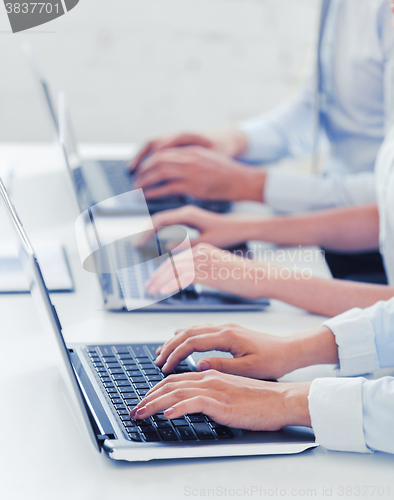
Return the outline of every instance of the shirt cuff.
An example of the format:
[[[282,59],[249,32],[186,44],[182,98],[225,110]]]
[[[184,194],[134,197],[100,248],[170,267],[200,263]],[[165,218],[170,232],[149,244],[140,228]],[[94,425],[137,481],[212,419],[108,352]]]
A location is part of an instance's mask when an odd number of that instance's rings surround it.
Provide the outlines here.
[[[366,445],[363,426],[362,386],[366,379],[361,378],[349,379],[337,378],[323,378],[314,380],[311,385],[308,400],[312,426],[318,444],[330,450],[363,453],[372,453]]]
[[[353,376],[376,372],[380,367],[375,338],[375,334],[371,323],[360,308],[355,308],[324,322],[322,325],[327,327],[334,333],[336,342],[338,346],[339,367],[338,376]]]

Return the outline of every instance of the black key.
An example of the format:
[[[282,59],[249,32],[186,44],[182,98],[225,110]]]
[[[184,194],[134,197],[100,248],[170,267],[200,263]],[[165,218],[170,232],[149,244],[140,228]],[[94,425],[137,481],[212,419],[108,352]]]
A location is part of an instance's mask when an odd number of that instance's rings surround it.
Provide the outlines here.
[[[154,422],[163,421],[168,421],[168,419],[163,415],[165,414],[156,414],[151,417]]]
[[[132,408],[138,404],[140,400],[138,399],[140,398],[128,398],[124,401],[127,406]]]
[[[90,355],[90,359],[94,362],[96,363],[97,362],[101,362],[101,358],[96,354],[97,355]]]
[[[177,427],[177,430],[180,435],[182,440],[197,440],[197,438],[196,436],[190,427]]]
[[[158,374],[156,375],[151,375],[147,376],[147,379],[151,382],[157,381],[158,382],[162,380],[163,380],[163,376]]]
[[[134,376],[130,377],[133,383],[133,384],[140,383],[145,383],[145,378],[142,376]]]
[[[155,430],[155,429],[152,423],[149,419],[145,419],[147,420],[137,420],[136,423],[137,424],[139,428],[144,429],[150,429]]]
[[[96,354],[97,353],[96,348],[88,348],[87,347],[86,352],[92,355]]]
[[[113,378],[115,381],[128,380],[128,376],[127,378],[126,374],[122,373],[120,374],[115,374],[114,373]]]
[[[134,361],[133,356],[131,354],[127,353],[121,353],[120,352],[119,357],[122,361],[126,362],[126,360],[129,360]]]
[[[151,362],[142,362],[144,363],[140,363],[140,365],[145,372],[146,369],[150,370],[148,369],[152,369],[156,366]]]
[[[163,420],[159,421],[156,421],[156,426],[161,429],[162,428],[172,428],[172,427],[168,420],[167,421]]]
[[[124,421],[123,424],[127,429],[135,429],[133,430],[137,431],[136,427],[137,427],[134,421],[130,420],[128,421]]]
[[[120,368],[120,364],[118,363],[107,363],[106,365],[108,369],[119,368]]]
[[[187,415],[190,421],[190,422],[194,423],[195,422],[205,422],[205,419],[203,415],[204,414],[198,413],[194,414],[191,414]]]
[[[131,440],[136,441],[142,441],[140,434],[136,432],[129,432],[128,435]]]
[[[140,362],[150,361],[151,359],[150,357],[146,355],[147,356],[140,356],[136,357],[136,359],[139,363]]]
[[[118,380],[117,379],[116,384],[119,388],[126,387],[131,387],[131,384],[129,380],[125,380],[121,379],[123,380]]]
[[[207,418],[212,428],[216,429],[217,428],[227,428],[221,424],[220,424],[216,422],[211,419]]]
[[[106,374],[104,375],[100,375],[100,378],[102,382],[111,382],[111,377],[110,377]]]
[[[107,393],[116,395],[117,397],[118,395],[117,389],[113,386],[114,387],[110,387],[106,388]]]
[[[214,429],[217,436],[219,439],[232,438],[233,436],[233,434],[231,430],[225,427],[218,427]]]
[[[103,356],[102,360],[103,359],[106,362],[112,362],[117,361],[117,357],[116,359],[115,355],[112,355],[108,356]]]
[[[159,381],[153,381],[149,383],[152,385],[150,386],[154,387],[161,382]]]
[[[148,369],[144,370],[145,374],[149,376],[152,375],[157,375],[158,373],[158,369]]]
[[[130,419],[130,412],[126,409],[120,409],[118,410],[117,411],[118,415],[125,415],[129,416]]]
[[[180,419],[175,419],[171,420],[172,424],[176,427],[183,426],[189,426],[189,423],[183,418],[178,418]]]
[[[215,437],[212,432],[207,423],[203,422],[193,423],[193,427],[199,439],[204,440],[215,439]]]
[[[136,363],[130,360],[125,360],[122,364],[126,370],[138,370]]]
[[[115,349],[118,354],[123,353],[129,353],[129,348],[127,346],[123,345],[118,345],[120,346],[115,346]]]
[[[114,395],[114,397],[111,397],[112,402],[115,406],[116,408],[116,405],[120,405],[121,403],[123,406],[123,400],[120,398]]]
[[[99,373],[107,373],[107,372],[106,368],[102,365],[100,366],[96,366],[96,371]]]
[[[180,362],[178,366],[179,367],[186,367],[190,369],[190,368],[186,360],[184,360]]]
[[[150,389],[137,389],[138,393],[140,396],[144,396],[148,393]]]
[[[163,441],[178,441],[178,439],[177,435],[173,429],[171,428],[167,429],[159,429],[159,434]]]
[[[122,368],[118,367],[113,367],[115,368],[109,368],[108,370],[111,374],[115,375],[113,374],[123,374],[124,372]]]
[[[133,377],[135,377],[142,376],[141,372],[138,370],[127,370],[126,372],[128,376],[132,378]]]
[[[150,442],[157,442],[161,441],[160,438],[156,432],[144,432],[143,435],[145,441]]]
[[[174,369],[174,373],[176,374],[187,373],[191,371],[190,368],[186,367],[177,367]]]
[[[113,383],[111,382],[106,382],[103,384],[106,389],[115,389],[115,387]]]
[[[135,383],[134,386],[138,389],[149,389],[149,385],[145,382],[137,382],[139,383]]]
[[[122,393],[123,397],[131,398],[136,397],[134,389],[130,386],[124,386],[118,388],[120,393]],[[130,393],[130,395],[128,396],[125,395],[125,393]]]
[[[117,410],[126,410],[126,408],[123,403],[120,399],[121,403],[115,403],[114,406]]]
[[[123,421],[130,421],[131,419],[129,414],[125,415],[120,415],[120,419]]]

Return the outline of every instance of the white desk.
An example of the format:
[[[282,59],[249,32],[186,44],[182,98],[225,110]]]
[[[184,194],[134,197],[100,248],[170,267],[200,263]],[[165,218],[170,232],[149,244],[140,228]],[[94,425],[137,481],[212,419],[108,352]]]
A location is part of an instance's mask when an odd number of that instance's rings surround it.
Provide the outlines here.
[[[44,336],[30,297],[26,295],[0,296],[0,311],[2,340],[0,381],[2,402],[0,420],[2,452],[0,462],[1,477],[0,494],[3,499],[43,500],[128,498],[149,500],[155,498],[174,499],[209,497],[227,497],[246,498],[253,493],[252,498],[280,497],[303,498],[325,498],[332,490],[332,498],[357,495],[359,486],[362,498],[394,498],[394,456],[379,453],[367,455],[328,452],[321,448],[295,456],[284,456],[168,461],[134,464],[112,462],[94,450],[75,417],[56,367],[48,358]],[[52,294],[68,341],[160,341],[171,336],[175,329],[187,325],[204,322],[219,324],[230,321],[263,331],[281,335],[318,326],[322,319],[276,301],[263,313],[205,314],[114,314],[103,312],[88,313],[101,306],[95,277],[81,271],[74,243],[73,224],[77,211],[73,204],[66,174],[56,165],[57,157],[53,148],[45,145],[25,145],[0,146],[0,158],[10,158],[17,170],[12,199],[31,239],[49,236],[62,240],[66,244],[76,285],[76,294]],[[131,150],[127,147],[113,147],[119,155]],[[297,374],[298,378],[309,376],[307,370]],[[331,368],[320,369],[320,374],[329,374]],[[111,148],[101,148],[103,152],[111,153]],[[348,496],[342,486],[350,486]],[[374,492],[373,485],[381,488]]]

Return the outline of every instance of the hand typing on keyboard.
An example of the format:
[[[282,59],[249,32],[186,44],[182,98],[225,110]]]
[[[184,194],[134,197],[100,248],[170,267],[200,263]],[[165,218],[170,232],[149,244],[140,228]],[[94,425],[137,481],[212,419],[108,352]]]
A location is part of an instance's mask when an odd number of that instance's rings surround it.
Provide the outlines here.
[[[252,377],[258,379],[277,379],[299,367],[299,358],[296,354],[298,347],[298,336],[279,337],[250,330],[235,324],[227,324],[218,326],[209,325],[197,326],[178,331],[174,336],[158,349],[156,363],[164,373],[171,373],[178,364],[194,352],[203,352],[213,350],[229,352],[235,357],[231,358],[213,358],[200,360],[197,366],[199,371],[214,369],[221,372],[237,375]]]
[[[186,414],[203,413],[218,423],[227,426],[251,430],[277,430],[288,425],[298,425],[307,426],[311,425],[308,407],[309,382],[291,384],[267,382],[221,373],[214,370],[210,370],[200,373],[187,373],[176,375],[171,375],[162,381],[149,391],[143,400],[131,411],[130,416],[136,420],[145,419],[164,410],[164,417],[174,421]]]
[[[315,364],[338,362],[338,353],[333,333],[326,326],[309,334],[299,334],[281,338],[252,331],[233,324],[215,327],[211,325],[196,327],[178,331],[174,337],[157,349],[156,364],[169,374],[184,359],[194,352],[201,352],[215,350],[230,352],[235,358],[212,358],[200,360],[197,366],[199,373],[195,372],[171,375],[149,390],[143,399],[131,411],[130,416],[135,419],[144,419],[157,412],[164,411],[164,416],[170,419],[176,419],[185,413],[203,412],[219,424],[251,430],[276,430],[288,425],[311,425],[308,407],[308,398],[310,383],[277,383],[258,380],[264,378],[278,378],[295,369]]]

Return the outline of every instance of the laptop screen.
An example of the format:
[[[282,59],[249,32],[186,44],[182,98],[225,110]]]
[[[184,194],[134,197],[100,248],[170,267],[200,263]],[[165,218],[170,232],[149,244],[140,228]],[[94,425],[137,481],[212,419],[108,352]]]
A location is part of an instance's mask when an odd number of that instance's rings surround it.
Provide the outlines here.
[[[0,225],[2,233],[2,243],[17,256],[17,260],[25,277],[27,286],[35,304],[47,337],[51,358],[61,370],[64,380],[74,401],[76,407],[87,428],[89,434],[96,447],[101,450],[89,416],[89,409],[78,382],[75,372],[71,363],[70,356],[63,337],[59,320],[55,309],[52,303],[36,257],[28,238],[3,184],[0,178]]]
[[[54,103],[47,81],[44,75],[38,60],[33,50],[33,48],[30,42],[24,41],[21,45],[23,51],[28,61],[33,73],[37,80],[43,92],[45,102],[47,106],[52,125],[53,125],[56,137],[58,136],[59,128],[58,120]]]
[[[85,179],[82,167],[82,163],[75,137],[71,124],[64,92],[59,92],[59,141],[63,152],[66,165],[73,184],[80,210],[82,212],[93,204],[92,196]]]

